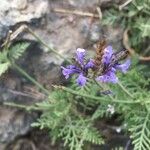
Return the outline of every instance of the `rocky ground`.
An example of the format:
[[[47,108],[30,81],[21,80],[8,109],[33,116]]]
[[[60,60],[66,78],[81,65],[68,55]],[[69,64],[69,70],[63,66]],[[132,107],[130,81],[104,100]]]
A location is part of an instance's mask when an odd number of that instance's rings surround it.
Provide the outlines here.
[[[97,14],[97,8],[101,8],[102,12],[114,3],[121,4],[123,0],[92,0],[49,0],[5,0],[1,2],[0,9],[0,42],[3,43],[7,35],[10,30],[14,31],[22,25],[25,24],[29,26],[43,41],[53,48],[57,50],[66,57],[72,54],[76,48],[81,47],[89,50],[92,55],[97,41],[105,37],[108,42],[113,45],[114,48],[118,49],[122,49],[122,30],[119,26],[115,27],[105,26],[105,27],[101,25],[101,16],[93,16],[90,14]],[[41,131],[37,129],[32,129],[30,125],[40,114],[35,112],[29,113],[23,110],[15,108],[0,106],[0,150],[59,150],[63,149],[62,143],[60,142],[56,145],[51,144],[47,131]],[[47,88],[51,89],[51,85],[56,83],[59,84],[61,80],[60,70],[59,66],[62,62],[62,60],[52,53],[46,48],[39,44],[35,38],[28,32],[24,32],[13,42],[22,41],[28,41],[31,43],[25,55],[19,60],[18,64]],[[35,86],[28,81],[13,69],[11,69],[1,77],[0,84],[0,103],[5,102],[14,102],[24,104],[29,104],[44,100],[44,95],[37,90]],[[127,137],[119,134],[109,125],[106,128],[107,121],[104,125],[100,125],[108,140],[108,144],[104,145],[101,149],[109,150],[112,144],[113,143],[126,145],[130,142]],[[75,10],[79,13],[74,15],[74,12],[68,12],[67,10]],[[93,150],[99,149],[99,147],[93,146]],[[89,12],[88,16],[82,12]]]

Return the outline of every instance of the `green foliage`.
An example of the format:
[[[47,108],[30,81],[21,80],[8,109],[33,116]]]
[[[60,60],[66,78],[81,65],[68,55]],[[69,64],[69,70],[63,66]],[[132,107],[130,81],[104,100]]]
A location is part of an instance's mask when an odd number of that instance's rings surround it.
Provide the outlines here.
[[[145,80],[145,77],[141,73],[144,68],[143,66],[139,67],[133,66],[130,72],[124,76],[119,74],[119,78],[122,79],[121,83],[117,85],[113,85],[111,84],[106,87],[106,85],[99,87],[95,82],[89,82],[86,88],[85,87],[81,89],[77,88],[75,84],[71,86],[72,90],[67,92],[62,91],[60,98],[55,100],[61,108],[63,106],[60,110],[60,115],[48,118],[48,115],[53,116],[54,111],[58,108],[54,105],[53,111],[46,112],[44,109],[42,117],[38,120],[38,125],[43,126],[43,121],[47,122],[52,121],[52,123],[45,127],[53,130],[52,132],[55,138],[56,139],[60,137],[64,140],[64,145],[68,145],[72,149],[77,149],[75,150],[81,149],[84,145],[85,141],[91,142],[97,144],[102,144],[103,142],[99,132],[97,130],[93,125],[101,118],[106,117],[110,117],[111,113],[108,110],[108,105],[112,105],[114,108],[116,113],[122,114],[123,123],[128,125],[125,129],[130,134],[133,141],[134,146],[134,150],[147,150],[150,145],[150,123],[149,104],[150,92],[148,88],[150,84],[150,79]],[[102,95],[97,96],[97,92],[106,89],[111,89],[114,95],[110,96],[106,96]],[[58,121],[57,125],[53,128],[54,120],[60,117],[62,121]],[[51,108],[52,104],[48,103],[50,104],[44,106]],[[44,105],[37,105],[42,109]],[[86,98],[91,95],[95,97]],[[56,96],[60,91],[55,92]],[[86,97],[82,96],[86,93]],[[63,110],[65,104],[66,109]],[[91,88],[93,90],[87,90]],[[94,107],[95,111],[92,111]],[[89,113],[86,112],[89,111]]]
[[[13,62],[19,58],[21,55],[22,57],[23,52],[26,50],[29,45],[29,43],[23,42],[21,43],[19,43],[12,46],[8,49],[3,49],[0,53],[0,76],[8,70],[8,68],[12,65],[12,61]]]
[[[43,110],[43,114],[42,114],[40,119],[37,120],[37,123],[33,123],[32,126],[40,127],[41,129],[46,128],[55,129],[56,127],[61,125],[66,116],[69,112],[70,108],[70,104],[67,102],[65,98],[66,98],[65,93],[61,92],[54,91],[50,96],[49,99],[41,103],[38,103],[36,104],[38,108],[41,108],[39,109]]]
[[[32,126],[36,127],[40,127],[41,129],[46,128],[50,129],[51,131],[50,133],[54,140],[58,138],[62,138],[64,142],[64,146],[68,146],[71,150],[80,150],[84,144],[85,140],[86,141],[96,144],[101,144],[103,143],[103,139],[102,139],[100,134],[97,130],[97,129],[93,127],[90,120],[83,117],[82,119],[82,114],[75,109],[75,105],[72,100],[73,100],[73,97],[69,94],[62,91],[54,91],[50,96],[48,100],[41,103],[38,103],[36,106],[42,110],[43,110],[43,113],[36,123],[33,123]]]
[[[7,52],[3,51],[5,52],[0,52],[0,76],[4,73],[6,72],[10,65],[10,63],[7,58]]]
[[[8,51],[9,58],[14,61],[18,59],[18,58],[22,56],[22,55],[25,51],[29,45],[30,44],[26,42],[22,42],[17,44],[16,44],[11,47],[10,48]]]
[[[136,114],[132,114],[132,118],[130,118],[128,120],[130,129],[129,130],[132,134],[131,133],[131,138],[133,138],[134,150],[146,150],[150,148],[150,139],[149,141],[150,137],[150,112],[145,110],[143,111],[140,110],[139,112],[136,112]],[[131,115],[129,116],[131,117]]]
[[[149,138],[150,140],[150,135],[149,110],[149,106],[150,94],[149,89],[145,88],[149,86],[150,82],[149,78],[147,81],[141,76],[141,74],[137,72],[139,71],[141,71],[134,68],[129,72],[127,76],[123,77],[123,81],[122,81],[125,86],[126,89],[130,92],[133,97],[134,98],[127,97],[127,94],[122,92],[117,86],[112,88],[115,90],[113,91],[117,91],[116,96],[117,99],[125,99],[127,100],[132,99],[135,101],[140,101],[140,103],[138,104],[132,104],[126,105],[122,103],[121,102],[115,105],[116,107],[117,112],[121,112],[124,119],[124,121],[127,125],[127,129],[131,132],[130,133],[132,140],[133,138],[134,150],[146,150],[150,147],[150,143]],[[145,102],[148,101],[148,104]]]
[[[103,19],[102,23],[105,25],[114,25],[114,26],[119,24],[120,25],[125,29],[128,28],[130,32],[130,38],[129,40],[132,47],[140,52],[145,49],[147,48],[146,45],[147,38],[150,38],[150,6],[150,1],[148,0],[132,0],[128,5],[121,10],[118,9],[118,6],[113,6],[109,9],[105,10],[103,16],[104,16]]]
[[[150,108],[149,110],[150,96],[150,92],[148,88],[150,84],[150,79],[145,80],[143,76],[142,76],[140,72],[143,71],[140,69],[144,69],[142,67],[138,67],[138,70],[137,68],[133,68],[126,76],[122,77],[120,77],[122,80],[122,84],[124,85],[125,89],[131,93],[132,97],[128,96],[129,95],[125,92],[122,92],[125,90],[117,86],[111,85],[111,87],[116,93],[115,99],[119,99],[120,101],[120,103],[116,103],[115,106],[116,111],[122,114],[123,120],[124,118],[124,123],[128,125],[127,126],[126,131],[127,129],[130,133],[130,137],[132,138],[133,142],[132,142],[134,146],[134,150],[145,150],[149,149],[150,145],[150,140],[149,142],[150,136],[150,118],[149,114]],[[137,104],[127,104],[121,103],[121,99],[128,100],[139,101],[139,103]]]
[[[101,137],[99,132],[86,121],[84,120],[73,120],[73,121],[69,119],[68,118],[68,123],[62,128],[64,129],[61,129],[59,136],[60,138],[61,136],[64,141],[64,146],[68,145],[70,148],[70,150],[74,150],[73,149],[77,150],[81,150],[84,143],[82,142],[86,141],[96,144],[103,144],[103,139]]]
[[[106,84],[100,85],[90,80],[85,88],[80,88],[71,80],[72,84],[65,91],[61,90],[54,90],[47,101],[40,103],[36,105],[37,108],[42,110],[43,112],[41,116],[33,126],[37,126],[41,128],[49,128],[51,136],[55,140],[61,138],[64,142],[64,146],[68,146],[72,150],[81,150],[88,141],[95,144],[103,144],[103,140],[101,136],[100,132],[95,125],[95,122],[99,121],[101,118],[108,117],[112,115],[108,110],[108,105],[112,105],[116,113],[122,114],[123,124],[127,124],[127,127],[125,129],[131,136],[134,146],[134,150],[147,150],[148,147],[150,147],[150,111],[149,107],[150,101],[150,92],[148,88],[150,84],[150,79],[145,80],[141,73],[144,68],[142,65],[137,67],[133,65],[131,70],[125,75],[118,74],[121,81],[118,85],[114,84],[104,85]],[[106,90],[110,90],[115,94],[111,95],[104,95],[100,92]]]

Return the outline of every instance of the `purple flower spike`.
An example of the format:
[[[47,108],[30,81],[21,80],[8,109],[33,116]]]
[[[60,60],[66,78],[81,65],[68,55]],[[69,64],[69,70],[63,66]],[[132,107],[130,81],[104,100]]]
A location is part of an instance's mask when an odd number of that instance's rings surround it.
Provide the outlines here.
[[[77,79],[77,82],[79,86],[85,86],[87,78],[84,76],[82,75],[84,74],[80,74]]]
[[[129,68],[131,63],[130,59],[126,60],[126,62],[122,64],[118,65],[115,65],[115,68],[123,72],[124,73],[126,73],[128,69]]]
[[[102,59],[102,63],[107,64],[111,63],[110,62],[110,58],[112,57],[113,51],[112,46],[107,46],[104,50],[104,54]]]
[[[116,75],[115,76],[115,72],[111,71],[108,71],[107,73],[103,75],[96,78],[96,80],[106,83],[109,82],[113,83],[117,83],[118,81],[118,79]]]
[[[93,68],[94,66],[94,62],[91,58],[89,61],[85,66],[86,69]]]
[[[62,72],[66,79],[68,79],[70,75],[76,73],[80,71],[73,65],[68,65],[70,66],[66,66],[68,67],[66,68],[62,66],[60,67],[63,69]]]
[[[116,75],[116,71],[118,70],[124,73],[126,73],[129,67],[131,62],[129,61],[131,60],[127,60],[125,63],[121,64],[118,62],[121,60],[126,56],[127,56],[127,52],[123,51],[117,52],[114,53],[112,48],[111,46],[107,46],[104,50],[104,53],[102,57],[102,62],[104,66],[102,73],[102,75],[96,78],[99,81],[103,82],[107,83],[105,82],[117,83],[118,81],[118,79]]]
[[[76,52],[76,58],[79,63],[79,64],[84,65],[84,64],[85,50],[84,49],[78,48]]]
[[[84,63],[85,54],[85,50],[80,48],[78,48],[76,52],[76,65],[70,65],[65,68],[66,67],[60,67],[62,68],[62,72],[66,79],[67,79],[71,76],[70,75],[74,74],[78,74],[77,80],[76,80],[78,85],[81,86],[85,86],[88,74],[88,70],[93,67],[94,67],[94,62],[91,58],[86,64],[86,62]]]
[[[90,59],[88,62],[85,58],[85,50],[80,48],[77,49],[76,54],[75,65],[70,65],[66,67],[66,68],[62,66],[62,72],[66,79],[68,79],[71,75],[76,74],[78,75],[76,81],[79,86],[85,86],[86,83],[88,78],[89,77],[94,77],[97,72],[100,76],[97,77],[96,80],[106,83],[110,82],[112,83],[116,83],[118,82],[118,78],[116,75],[117,70],[122,71],[120,72],[126,73],[131,63],[130,60],[126,60],[123,64],[120,64],[119,61],[120,61],[126,57],[128,53],[126,52],[128,51],[123,51],[115,52],[114,54],[112,46],[107,46],[104,50],[102,56],[95,58],[102,58],[100,61],[101,64],[96,63],[95,64],[96,60]],[[89,69],[92,69],[93,73],[93,76],[89,75]],[[97,64],[101,66],[96,66]]]

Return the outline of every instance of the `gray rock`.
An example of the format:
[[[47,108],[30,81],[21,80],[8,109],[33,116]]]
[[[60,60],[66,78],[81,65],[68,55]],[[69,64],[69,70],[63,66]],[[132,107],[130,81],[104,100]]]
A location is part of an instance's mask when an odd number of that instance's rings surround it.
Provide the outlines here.
[[[48,12],[48,0],[28,0],[3,0],[2,2],[1,0],[0,11],[0,39],[4,38],[5,37],[7,32],[10,27],[22,22],[31,23],[33,19],[38,19],[40,18]]]
[[[87,8],[85,9],[90,8],[94,8],[99,2],[99,0],[81,0],[75,1],[77,0],[68,0],[68,3],[73,6],[77,8]]]
[[[22,111],[16,108],[12,107],[6,107],[3,105],[4,106],[0,106],[0,147],[2,142],[4,145],[7,144],[12,141],[17,137],[23,135],[25,135],[31,128],[31,123],[33,123],[37,117],[37,113],[29,113],[25,111]],[[22,80],[16,77],[16,78],[12,76],[9,76],[5,74],[5,75],[7,79],[4,80],[0,82],[0,103],[10,102],[11,103],[13,102],[18,104],[18,103],[26,105],[28,105],[35,102],[33,100],[34,98],[29,95],[31,94],[25,94],[23,91],[22,93],[20,87],[21,89]],[[19,88],[18,90],[16,89]]]
[[[101,28],[100,24],[94,24],[91,29],[90,38],[91,41],[95,42],[99,40],[100,38],[101,33],[99,32],[101,32]]]
[[[1,22],[0,23],[0,39],[4,39],[2,38],[6,37],[8,30],[9,32],[9,27],[5,25]]]
[[[13,140],[14,140],[14,138],[20,135],[23,135],[27,133],[31,128],[31,123],[36,119],[34,118],[38,116],[37,115],[32,113],[32,115],[19,110],[10,108],[0,107],[0,143],[8,143]]]
[[[103,31],[106,39],[109,45],[110,43],[112,45],[114,49],[120,51],[118,50],[122,50],[123,47],[122,42],[123,28],[122,30],[121,26],[114,27],[108,26],[104,27],[106,28],[103,27]]]

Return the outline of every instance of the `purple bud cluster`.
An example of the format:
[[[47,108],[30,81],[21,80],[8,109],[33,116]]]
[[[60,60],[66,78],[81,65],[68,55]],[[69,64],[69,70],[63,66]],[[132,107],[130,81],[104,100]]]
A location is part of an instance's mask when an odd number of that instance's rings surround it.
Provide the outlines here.
[[[86,61],[85,56],[86,52],[84,49],[78,48],[76,51],[76,55],[75,59],[76,63],[72,65],[69,65],[66,67],[61,66],[63,75],[64,75],[67,80],[71,75],[76,74],[77,76],[77,77],[76,81],[79,86],[85,86],[86,83],[88,78],[89,70],[90,69],[94,71],[95,66],[94,59],[89,59],[91,60]],[[114,57],[114,52],[112,46],[107,46],[104,50],[104,51],[101,62],[106,69],[107,70],[99,75],[100,76],[95,77],[93,72],[93,76],[92,78],[96,79],[98,81],[106,83],[106,82],[117,83],[118,81],[118,77],[116,76],[116,72],[119,71],[123,72],[121,73],[126,73],[130,65],[130,60],[128,59],[122,64],[121,64],[118,62],[117,62],[112,65],[110,65],[111,63],[111,59],[113,55]]]

